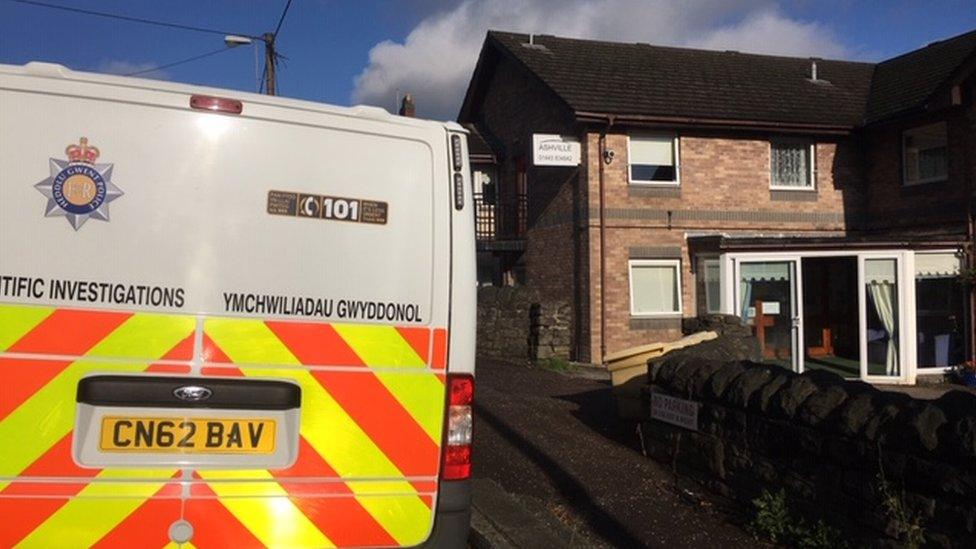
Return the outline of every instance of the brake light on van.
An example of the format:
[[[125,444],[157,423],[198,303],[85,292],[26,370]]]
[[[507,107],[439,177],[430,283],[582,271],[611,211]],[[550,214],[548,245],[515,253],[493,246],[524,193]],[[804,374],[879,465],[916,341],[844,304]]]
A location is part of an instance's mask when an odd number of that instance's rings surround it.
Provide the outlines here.
[[[190,99],[190,104],[191,108],[199,110],[207,110],[232,114],[241,114],[243,110],[243,106],[242,102],[237,100],[226,98],[202,95],[193,95]]]
[[[448,375],[447,386],[449,393],[449,404],[447,412],[447,429],[443,460],[442,475],[443,480],[460,480],[469,478],[471,473],[471,451],[473,422],[472,409],[474,386],[473,376],[467,375]]]

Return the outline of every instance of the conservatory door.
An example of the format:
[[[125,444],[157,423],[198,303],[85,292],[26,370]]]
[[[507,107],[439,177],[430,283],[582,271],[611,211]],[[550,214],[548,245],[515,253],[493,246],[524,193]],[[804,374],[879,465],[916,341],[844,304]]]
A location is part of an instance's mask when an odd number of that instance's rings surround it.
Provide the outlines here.
[[[799,367],[798,349],[802,348],[802,317],[797,297],[799,284],[798,258],[739,261],[737,268],[736,309],[745,324],[749,325],[759,342],[764,362],[777,365],[797,371]]]
[[[861,323],[861,369],[862,379],[872,381],[898,381],[905,378],[903,325],[904,313],[902,309],[902,301],[904,281],[900,280],[901,270],[898,256],[879,257],[871,256],[863,256],[859,258],[860,264],[861,282],[859,290]]]

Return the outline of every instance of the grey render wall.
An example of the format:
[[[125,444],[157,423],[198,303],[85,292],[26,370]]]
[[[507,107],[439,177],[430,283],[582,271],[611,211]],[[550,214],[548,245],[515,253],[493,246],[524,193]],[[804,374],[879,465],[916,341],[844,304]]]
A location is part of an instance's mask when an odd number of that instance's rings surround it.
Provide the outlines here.
[[[878,478],[880,466],[896,494],[903,490],[907,508],[921,515],[928,542],[935,546],[960,547],[976,545],[976,394],[953,390],[936,401],[915,400],[904,394],[883,391],[861,382],[849,382],[826,372],[795,373],[749,362],[723,362],[682,355],[651,368],[646,395],[659,392],[700,402],[698,433],[647,418],[641,425],[650,456],[675,466],[678,472],[694,477],[711,490],[747,504],[766,490],[774,493],[783,488],[803,515],[824,518],[827,522],[863,538],[869,545],[898,545],[893,536],[897,525],[883,509]]]
[[[542,298],[539,291],[526,287],[480,287],[478,293],[477,338],[477,355],[510,360],[532,360],[554,358],[569,359],[571,334],[571,308],[567,301]]]

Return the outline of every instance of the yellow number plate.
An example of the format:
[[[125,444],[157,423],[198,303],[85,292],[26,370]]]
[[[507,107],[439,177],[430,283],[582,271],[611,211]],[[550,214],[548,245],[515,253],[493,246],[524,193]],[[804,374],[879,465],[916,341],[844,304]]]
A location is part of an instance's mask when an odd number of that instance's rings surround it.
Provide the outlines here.
[[[269,454],[275,451],[276,421],[268,419],[234,419],[151,417],[105,417],[102,422],[100,445],[101,451],[120,452],[152,452],[240,454]]]

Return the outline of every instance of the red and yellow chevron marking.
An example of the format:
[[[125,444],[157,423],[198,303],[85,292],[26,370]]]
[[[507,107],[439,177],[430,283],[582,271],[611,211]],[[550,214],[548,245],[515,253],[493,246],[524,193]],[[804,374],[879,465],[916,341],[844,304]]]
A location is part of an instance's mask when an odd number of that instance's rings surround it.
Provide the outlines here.
[[[0,547],[96,546],[101,547],[167,546],[169,525],[182,518],[195,526],[192,540],[183,547],[337,547],[411,545],[424,541],[432,524],[443,419],[447,332],[442,329],[212,318],[204,318],[202,338],[198,338],[195,316],[58,309],[0,304],[0,441],[5,450],[0,463]],[[205,375],[239,376],[290,379],[303,387],[298,461],[285,470],[208,470],[90,469],[77,466],[71,458],[77,382],[91,372],[187,374],[197,368]]]

